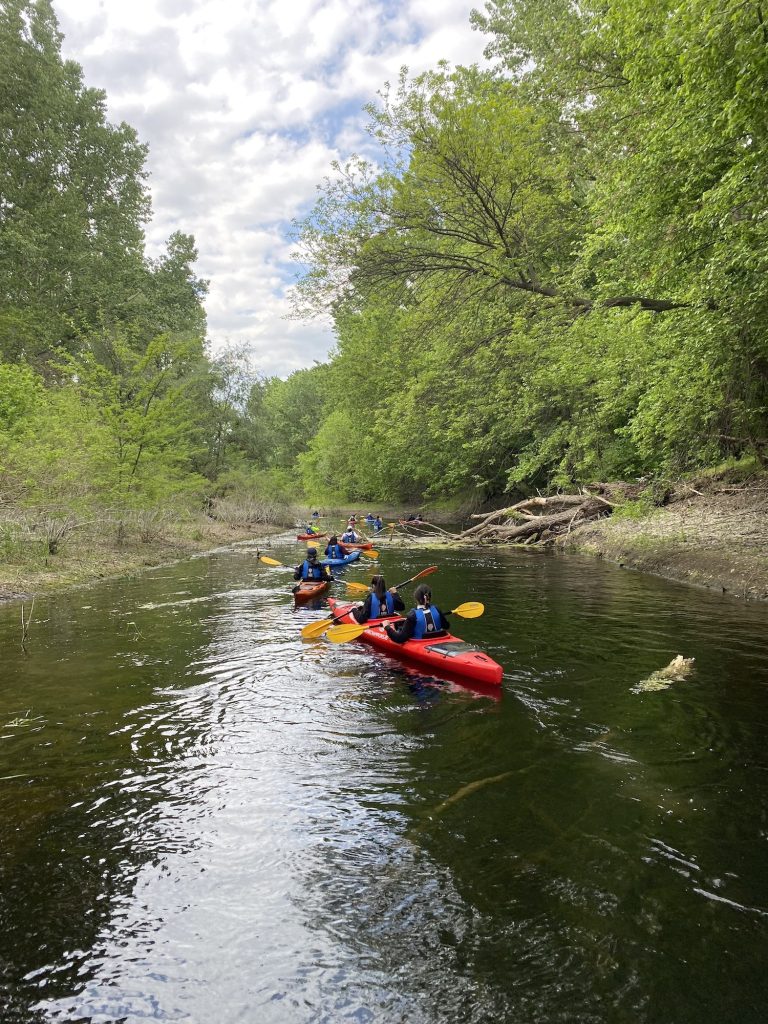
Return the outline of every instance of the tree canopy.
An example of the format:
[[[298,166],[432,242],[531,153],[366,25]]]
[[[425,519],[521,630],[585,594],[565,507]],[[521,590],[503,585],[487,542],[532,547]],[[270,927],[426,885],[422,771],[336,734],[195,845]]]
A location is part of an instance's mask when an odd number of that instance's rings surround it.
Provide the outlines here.
[[[475,487],[484,495],[519,485],[558,486],[613,475],[677,473],[736,452],[763,454],[768,426],[768,367],[765,220],[767,30],[759,5],[612,0],[575,5],[568,0],[491,0],[473,16],[474,27],[488,34],[493,70],[442,68],[411,78],[406,73],[371,106],[369,131],[382,152],[378,164],[355,159],[336,167],[299,231],[301,258],[310,264],[298,288],[300,310],[332,312],[339,341],[331,367],[335,403],[303,464],[312,481],[329,455],[341,459],[337,435],[354,423],[361,460],[352,476],[360,496],[388,487],[403,497],[422,491],[442,497]]]

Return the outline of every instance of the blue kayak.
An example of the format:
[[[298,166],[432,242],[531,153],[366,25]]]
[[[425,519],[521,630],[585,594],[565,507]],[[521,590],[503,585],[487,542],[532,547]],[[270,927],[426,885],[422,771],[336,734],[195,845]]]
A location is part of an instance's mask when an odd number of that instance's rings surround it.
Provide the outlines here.
[[[342,558],[327,558],[322,560],[323,566],[336,567],[345,565],[355,561],[360,557],[360,550],[352,550],[347,555]]]

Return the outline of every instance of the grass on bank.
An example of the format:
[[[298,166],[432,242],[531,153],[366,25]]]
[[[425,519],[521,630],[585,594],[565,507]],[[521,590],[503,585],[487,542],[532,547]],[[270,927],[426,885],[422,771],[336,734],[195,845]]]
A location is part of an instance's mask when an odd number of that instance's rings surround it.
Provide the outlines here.
[[[106,577],[120,575],[180,558],[224,544],[265,534],[293,524],[297,512],[287,506],[254,498],[213,500],[205,511],[192,512],[157,508],[120,513],[108,511],[91,518],[39,509],[4,509],[0,515],[0,600],[61,589]]]

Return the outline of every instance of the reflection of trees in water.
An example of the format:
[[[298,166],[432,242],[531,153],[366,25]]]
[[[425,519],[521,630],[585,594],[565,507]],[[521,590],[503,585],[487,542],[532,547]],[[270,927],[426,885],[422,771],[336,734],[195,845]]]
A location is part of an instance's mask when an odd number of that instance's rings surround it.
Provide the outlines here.
[[[40,632],[55,638],[49,655],[41,639],[26,660],[9,658],[3,668],[8,693],[21,693],[43,722],[4,740],[0,749],[0,773],[22,776],[5,782],[0,807],[0,958],[3,979],[0,1002],[2,1021],[34,1022],[41,1018],[29,1008],[42,997],[53,999],[76,992],[88,979],[78,973],[92,958],[95,946],[131,897],[138,872],[145,864],[159,863],[167,849],[193,848],[197,840],[178,812],[206,784],[194,770],[194,750],[205,746],[208,729],[221,711],[186,699],[184,689],[157,699],[156,684],[161,680],[172,684],[183,679],[193,657],[184,639],[195,649],[210,640],[209,607],[191,604],[183,617],[163,618],[155,612],[138,613],[131,605],[131,619],[140,620],[142,638],[131,635],[111,616],[123,599],[107,586],[100,590],[101,606],[81,610],[82,596],[52,600]],[[165,584],[147,580],[142,588],[144,595]]]

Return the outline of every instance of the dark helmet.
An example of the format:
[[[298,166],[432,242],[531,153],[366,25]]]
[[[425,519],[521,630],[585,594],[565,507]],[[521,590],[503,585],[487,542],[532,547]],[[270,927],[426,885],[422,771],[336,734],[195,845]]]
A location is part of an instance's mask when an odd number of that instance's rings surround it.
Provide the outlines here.
[[[307,550],[307,559],[317,558],[317,549],[314,547],[309,547]]]

